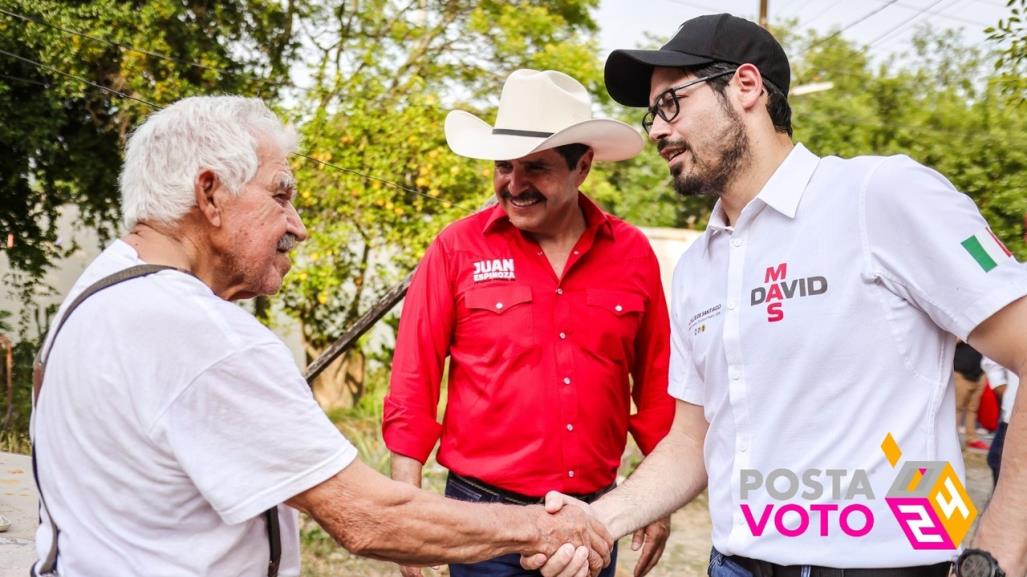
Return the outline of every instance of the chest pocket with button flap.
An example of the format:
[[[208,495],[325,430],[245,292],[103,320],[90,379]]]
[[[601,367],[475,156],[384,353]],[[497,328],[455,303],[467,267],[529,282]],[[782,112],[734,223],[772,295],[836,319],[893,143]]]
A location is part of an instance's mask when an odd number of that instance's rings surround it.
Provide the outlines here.
[[[466,308],[466,314],[462,314],[458,322],[457,337],[479,342],[480,346],[497,345],[502,351],[511,345],[526,346],[534,346],[534,327],[532,309],[532,294],[530,286],[518,285],[501,285],[488,287],[472,288],[465,292],[463,301]]]
[[[634,344],[645,308],[645,301],[642,296],[632,292],[595,289],[587,289],[586,300],[592,321],[592,330],[588,331],[593,339],[594,351],[612,359],[629,361],[634,355]]]

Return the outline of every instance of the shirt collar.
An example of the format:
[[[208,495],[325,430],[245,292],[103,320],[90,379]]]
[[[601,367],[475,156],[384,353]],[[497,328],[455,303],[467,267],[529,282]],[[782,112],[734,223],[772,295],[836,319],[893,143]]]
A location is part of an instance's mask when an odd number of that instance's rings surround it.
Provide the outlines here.
[[[799,142],[775,171],[754,200],[761,202],[792,220],[797,213],[799,204],[809,182],[818,165],[820,158],[811,152]],[[718,233],[731,227],[727,223],[721,201],[717,200],[711,215],[704,238],[707,253],[712,237]]]
[[[582,211],[586,221],[586,231],[595,234],[603,233],[611,237],[613,236],[613,228],[608,215],[583,193],[578,192],[578,204]],[[483,228],[484,234],[501,230],[505,227],[512,226],[501,204],[497,203],[492,208]]]

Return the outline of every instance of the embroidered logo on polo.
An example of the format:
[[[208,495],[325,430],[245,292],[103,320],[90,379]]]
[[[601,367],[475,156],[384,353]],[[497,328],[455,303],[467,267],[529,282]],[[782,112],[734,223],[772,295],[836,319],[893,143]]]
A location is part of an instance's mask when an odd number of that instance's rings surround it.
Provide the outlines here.
[[[707,331],[707,327],[706,322],[720,315],[722,311],[722,304],[717,304],[695,314],[690,319],[687,327],[694,337]]]
[[[750,301],[750,306],[766,305],[767,322],[778,322],[784,319],[785,315],[784,303],[790,299],[811,297],[825,294],[828,290],[828,282],[825,276],[813,276],[788,279],[788,262],[766,268],[763,286],[756,287],[751,290]]]
[[[494,280],[516,280],[514,264],[514,258],[483,260],[474,262],[473,282],[477,283]]]

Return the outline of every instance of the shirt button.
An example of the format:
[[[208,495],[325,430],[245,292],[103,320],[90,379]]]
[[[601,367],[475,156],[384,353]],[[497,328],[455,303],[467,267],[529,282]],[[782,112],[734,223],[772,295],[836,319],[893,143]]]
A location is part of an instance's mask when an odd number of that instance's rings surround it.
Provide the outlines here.
[[[573,252],[574,255],[579,255],[581,251],[575,250]]]
[[[744,241],[741,238],[737,238],[732,240],[732,245],[735,247],[740,247],[742,246]]]
[[[563,294],[563,289],[561,288],[557,288],[556,290],[556,294],[561,295]]]
[[[732,380],[737,381],[741,379],[741,372],[738,368],[730,367],[729,370],[729,375]]]
[[[614,308],[616,312],[621,312],[623,311],[623,307],[620,305],[616,305]]]
[[[537,252],[538,257],[539,256],[543,256],[544,252],[540,250],[540,251]]]
[[[573,470],[569,470],[571,471],[568,471],[568,477],[574,478],[573,477],[575,476],[575,472]]]
[[[565,377],[563,380],[563,382],[566,386],[567,385],[571,384],[571,380],[569,377]]]
[[[736,308],[736,304],[734,302],[730,302],[726,305],[729,310],[733,310]]]
[[[495,306],[495,307],[497,310],[501,310],[503,307],[504,306],[502,302],[497,302]]]
[[[564,332],[560,332],[559,335],[559,337],[561,340],[566,339],[566,333]]]
[[[568,423],[566,426],[567,430],[569,431],[573,431],[573,427],[574,428],[572,424]]]

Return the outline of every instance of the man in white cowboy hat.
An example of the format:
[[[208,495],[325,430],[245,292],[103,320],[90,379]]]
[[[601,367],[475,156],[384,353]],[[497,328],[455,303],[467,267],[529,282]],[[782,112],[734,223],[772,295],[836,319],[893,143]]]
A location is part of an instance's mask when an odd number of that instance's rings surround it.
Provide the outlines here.
[[[571,493],[588,502],[613,487],[629,430],[646,454],[665,435],[673,416],[673,404],[666,391],[669,356],[669,323],[657,260],[646,238],[634,227],[603,211],[579,190],[594,161],[617,161],[635,156],[644,144],[638,132],[621,121],[592,118],[589,94],[579,82],[557,71],[518,70],[510,75],[504,86],[494,127],[464,111],[450,112],[445,127],[448,145],[459,155],[494,161],[493,185],[498,204],[448,226],[429,248],[414,277],[403,307],[383,423],[384,440],[392,452],[392,478],[421,485],[422,465],[439,441],[438,461],[450,470],[445,494],[458,500],[530,504],[539,501],[550,489]],[[666,517],[636,532],[633,549],[643,548],[635,575],[645,574],[658,560],[670,528]],[[450,565],[453,577],[525,574],[516,554],[473,565]],[[436,417],[446,356],[449,360],[447,409],[441,425]],[[402,568],[405,575],[418,574],[416,569]],[[615,562],[604,573],[613,575]]]

